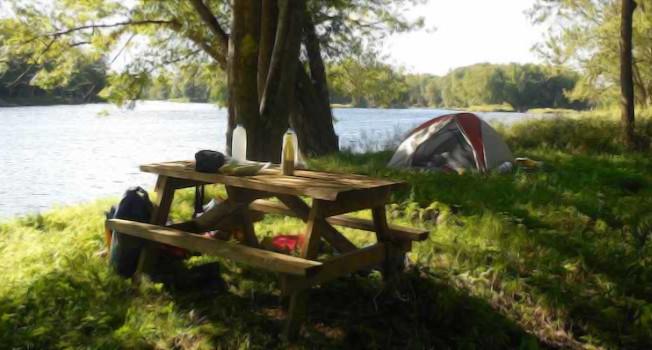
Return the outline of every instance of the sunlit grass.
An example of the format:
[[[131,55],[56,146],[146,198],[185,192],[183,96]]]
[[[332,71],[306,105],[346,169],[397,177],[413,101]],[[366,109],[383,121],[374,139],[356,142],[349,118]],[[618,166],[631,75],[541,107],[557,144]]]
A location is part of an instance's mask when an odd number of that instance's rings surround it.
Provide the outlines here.
[[[410,257],[415,267],[393,288],[384,288],[378,274],[346,278],[315,289],[307,326],[296,348],[330,347],[335,348],[535,348],[541,344],[563,347],[652,348],[652,163],[648,153],[625,153],[618,141],[616,120],[604,118],[533,121],[502,130],[516,155],[543,161],[546,166],[537,172],[518,171],[512,175],[450,175],[391,170],[384,167],[392,153],[340,154],[311,161],[313,167],[344,172],[353,172],[407,180],[412,189],[396,194],[387,215],[396,223],[431,229],[428,241],[414,244]],[[201,284],[194,289],[148,282],[137,288],[111,272],[97,252],[102,249],[103,212],[114,200],[104,200],[80,206],[61,209],[0,223],[0,343],[6,348],[179,348],[183,349],[236,348],[287,348],[278,337],[283,322],[274,275],[248,269],[226,261],[196,256],[186,263],[186,269],[217,261],[221,271],[207,276],[225,280],[225,289]],[[271,215],[255,225],[261,238],[278,234],[299,234],[304,226],[299,220]],[[190,217],[192,210],[193,191],[181,191],[174,201],[173,221]],[[372,243],[373,235],[355,230],[343,230],[358,246]],[[645,119],[638,122],[642,134],[652,135],[650,123]],[[210,196],[224,196],[222,189],[210,187]]]

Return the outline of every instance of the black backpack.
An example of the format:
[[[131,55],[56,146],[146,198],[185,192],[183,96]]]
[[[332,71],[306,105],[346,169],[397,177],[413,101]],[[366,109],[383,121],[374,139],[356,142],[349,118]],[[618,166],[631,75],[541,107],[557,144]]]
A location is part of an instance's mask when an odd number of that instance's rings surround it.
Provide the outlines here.
[[[110,252],[110,263],[117,271],[121,275],[125,277],[130,277],[136,272],[139,257],[145,243],[143,239],[122,233],[113,230]],[[153,206],[146,191],[140,187],[131,187],[126,191],[117,207],[112,207],[109,216],[112,218],[148,223],[151,217]]]

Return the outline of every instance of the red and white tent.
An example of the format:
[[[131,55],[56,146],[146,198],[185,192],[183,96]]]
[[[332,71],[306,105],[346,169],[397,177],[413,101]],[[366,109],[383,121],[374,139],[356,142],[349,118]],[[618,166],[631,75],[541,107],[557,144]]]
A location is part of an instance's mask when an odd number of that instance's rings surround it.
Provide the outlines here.
[[[512,153],[500,136],[490,125],[472,113],[458,113],[441,116],[424,123],[413,130],[400,145],[388,165],[392,167],[416,167],[447,171],[455,171],[468,170],[482,172],[486,172],[498,167],[505,162],[513,162]]]

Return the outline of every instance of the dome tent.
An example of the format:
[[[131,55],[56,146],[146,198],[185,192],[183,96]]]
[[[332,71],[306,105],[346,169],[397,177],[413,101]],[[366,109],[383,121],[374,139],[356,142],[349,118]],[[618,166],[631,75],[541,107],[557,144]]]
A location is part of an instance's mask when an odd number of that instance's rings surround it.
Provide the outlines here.
[[[402,142],[387,165],[391,167],[415,167],[446,171],[476,171],[484,173],[493,169],[506,162],[513,162],[512,152],[495,130],[487,123],[474,114],[470,113],[456,113],[437,117],[426,122],[414,129]]]

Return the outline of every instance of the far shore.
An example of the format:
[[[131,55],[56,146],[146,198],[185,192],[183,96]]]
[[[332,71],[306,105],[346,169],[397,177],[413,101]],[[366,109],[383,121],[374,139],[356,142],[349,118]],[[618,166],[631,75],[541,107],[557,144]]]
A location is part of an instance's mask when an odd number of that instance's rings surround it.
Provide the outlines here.
[[[523,111],[517,111],[508,104],[488,105],[477,105],[465,107],[431,106],[392,106],[388,107],[372,106],[355,106],[351,104],[332,103],[330,108],[337,109],[362,108],[375,109],[408,109],[415,108],[444,109],[454,111],[466,111],[480,113],[491,113],[495,112],[504,113],[519,113],[542,114],[567,115],[573,113],[584,112],[584,110],[580,110],[553,108],[536,108]],[[26,99],[22,98],[14,99],[0,99],[0,108],[47,106],[66,105],[77,105],[103,103],[108,103],[101,100],[80,102],[78,101],[69,101],[57,98],[53,98],[45,97],[46,98]],[[178,99],[154,100],[138,100],[141,101],[151,101],[181,103],[215,103],[211,101],[191,101],[187,99],[182,98]]]

